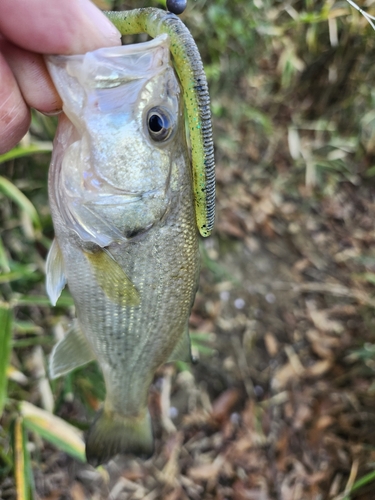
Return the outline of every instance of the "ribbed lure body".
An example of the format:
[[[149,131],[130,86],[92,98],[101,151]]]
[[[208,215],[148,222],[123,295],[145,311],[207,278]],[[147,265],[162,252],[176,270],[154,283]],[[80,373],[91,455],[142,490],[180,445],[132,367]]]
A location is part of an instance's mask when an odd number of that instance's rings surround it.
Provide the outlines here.
[[[214,224],[215,212],[215,166],[212,133],[209,92],[203,66],[198,49],[189,31],[176,15],[152,7],[127,11],[105,13],[123,35],[142,33],[146,33],[154,38],[163,33],[168,34],[171,40],[170,49],[173,56],[174,66],[178,74],[183,90],[183,95],[188,119],[191,147],[195,210],[197,225],[202,236],[208,236],[211,232]]]

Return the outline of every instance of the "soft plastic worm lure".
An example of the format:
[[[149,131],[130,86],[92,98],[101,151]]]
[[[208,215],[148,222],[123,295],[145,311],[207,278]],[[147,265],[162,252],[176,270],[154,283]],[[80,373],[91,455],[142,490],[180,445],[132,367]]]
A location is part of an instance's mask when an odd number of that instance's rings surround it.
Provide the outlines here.
[[[198,49],[190,33],[186,27],[175,14],[154,8],[145,8],[126,11],[105,13],[122,35],[129,35],[145,33],[154,38],[163,33],[169,34],[171,42],[170,49],[174,60],[175,68],[178,74],[183,90],[183,96],[187,113],[192,153],[192,166],[196,221],[200,234],[205,237],[210,234],[214,224],[215,212],[215,166],[213,146],[209,91],[206,78]]]

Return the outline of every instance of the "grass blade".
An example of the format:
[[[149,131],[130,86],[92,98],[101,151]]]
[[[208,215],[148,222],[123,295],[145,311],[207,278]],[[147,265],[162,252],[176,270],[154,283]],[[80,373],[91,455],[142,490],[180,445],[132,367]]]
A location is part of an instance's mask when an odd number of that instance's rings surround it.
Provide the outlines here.
[[[22,306],[42,306],[51,307],[51,302],[47,296],[40,296],[34,295],[26,296],[28,295],[23,295],[18,298],[14,300],[16,304]],[[72,298],[67,292],[63,292],[57,302],[56,306],[61,307],[69,307],[75,305]]]
[[[28,378],[20,371],[11,365],[9,365],[7,371],[7,378],[21,385],[26,385],[28,382]]]
[[[52,142],[46,141],[39,143],[31,144],[27,146],[18,145],[10,151],[0,156],[0,163],[18,158],[29,155],[35,153],[43,153],[52,151]]]
[[[3,272],[9,272],[10,270],[9,262],[7,256],[5,248],[1,238],[0,236],[0,267]]]
[[[18,417],[15,422],[14,427],[13,449],[14,453],[14,471],[17,495],[17,500],[31,500],[33,497],[32,493],[33,487],[32,472],[31,470],[29,453],[27,448],[26,435],[23,425],[22,417]]]
[[[348,493],[343,499],[344,500],[350,500],[352,494],[359,490],[361,488],[375,482],[375,471],[372,471],[367,474],[356,481]]]
[[[20,406],[20,411],[23,417],[25,427],[37,433],[43,438],[52,444],[57,448],[82,462],[86,462],[85,453],[85,445],[82,436],[82,432],[58,417],[27,402],[23,401]]]
[[[36,231],[41,232],[41,224],[40,219],[36,210],[34,206],[26,196],[9,180],[4,177],[0,176],[0,191],[4,193],[8,197],[15,203],[19,206],[30,219]]]
[[[18,266],[18,270],[7,272],[0,274],[0,284],[13,282],[22,279],[28,279],[33,278],[35,281],[41,275],[36,272],[36,266],[32,264],[30,265]]]
[[[12,320],[12,311],[8,304],[0,303],[0,416],[2,413],[7,395],[7,372],[11,351]]]

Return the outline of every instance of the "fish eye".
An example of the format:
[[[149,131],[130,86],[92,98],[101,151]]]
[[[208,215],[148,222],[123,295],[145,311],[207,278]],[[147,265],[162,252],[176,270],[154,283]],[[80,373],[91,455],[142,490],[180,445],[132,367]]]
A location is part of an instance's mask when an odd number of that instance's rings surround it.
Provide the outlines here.
[[[152,139],[157,142],[161,142],[166,140],[170,137],[173,130],[173,120],[170,114],[166,109],[159,107],[154,107],[149,110],[147,116],[147,124],[149,133]]]

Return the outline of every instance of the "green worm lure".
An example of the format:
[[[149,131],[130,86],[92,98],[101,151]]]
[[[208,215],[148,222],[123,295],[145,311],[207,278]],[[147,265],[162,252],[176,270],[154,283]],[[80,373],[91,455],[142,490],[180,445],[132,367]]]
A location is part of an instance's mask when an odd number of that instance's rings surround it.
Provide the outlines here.
[[[133,35],[141,33],[146,33],[153,38],[164,33],[169,35],[171,42],[170,48],[174,61],[175,67],[183,89],[183,95],[188,121],[192,154],[192,168],[196,221],[200,234],[205,237],[209,236],[213,228],[215,215],[215,167],[209,94],[207,82],[199,52],[194,40],[186,27],[175,14],[154,8],[143,8],[127,11],[105,13],[122,35]]]

